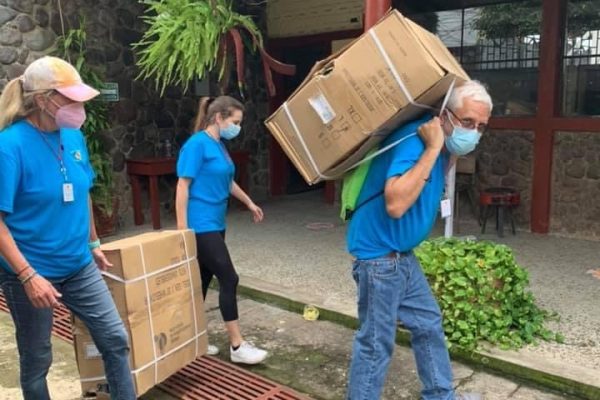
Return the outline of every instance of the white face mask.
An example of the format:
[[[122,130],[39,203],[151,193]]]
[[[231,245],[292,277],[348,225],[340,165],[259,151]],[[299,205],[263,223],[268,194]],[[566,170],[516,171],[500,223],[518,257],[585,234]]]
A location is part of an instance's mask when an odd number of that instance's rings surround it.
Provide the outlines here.
[[[241,126],[233,123],[229,123],[229,125],[225,128],[220,129],[220,137],[227,140],[231,140],[238,136],[241,130]]]

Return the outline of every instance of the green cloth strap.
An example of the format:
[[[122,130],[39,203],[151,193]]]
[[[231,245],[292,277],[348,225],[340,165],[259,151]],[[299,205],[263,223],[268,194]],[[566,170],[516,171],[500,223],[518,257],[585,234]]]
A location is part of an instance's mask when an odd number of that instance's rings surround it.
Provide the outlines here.
[[[370,159],[348,173],[344,177],[341,198],[341,209],[340,216],[342,220],[346,221],[350,213],[354,211],[362,188],[370,167],[372,159]],[[372,154],[375,153],[378,149],[374,148],[364,157],[368,157]]]

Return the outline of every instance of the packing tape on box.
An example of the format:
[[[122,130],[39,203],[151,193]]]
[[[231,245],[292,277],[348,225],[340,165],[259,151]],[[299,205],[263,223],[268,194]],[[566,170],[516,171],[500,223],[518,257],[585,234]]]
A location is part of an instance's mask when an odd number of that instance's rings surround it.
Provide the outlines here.
[[[287,101],[283,105],[284,111],[293,128],[293,129],[301,144],[305,153],[306,154],[313,169],[320,179],[325,180],[333,180],[339,177],[323,175],[320,171],[302,136],[296,123],[289,109]],[[417,132],[414,132],[384,147],[355,163],[342,172],[345,173],[374,158],[398,145],[405,140],[417,134]]]
[[[190,281],[190,288],[193,314],[194,318],[194,331],[196,334],[196,338],[197,340],[198,334],[198,328],[197,315],[196,304],[195,300],[193,283],[190,265],[188,261],[187,267],[188,277]],[[185,258],[189,260],[188,244],[184,233],[182,231],[181,233],[184,244]],[[198,353],[198,341],[196,340],[195,345],[195,355],[199,354]]]
[[[175,352],[186,346],[193,341],[196,340],[196,348],[197,346],[197,339],[208,332],[204,330],[180,345],[166,353],[162,355],[155,360],[135,370],[130,371],[133,374],[138,374],[145,370],[153,365],[157,365],[158,362],[169,356]],[[99,381],[106,380],[106,376],[96,376],[98,377],[84,378],[79,379],[82,382],[94,382]],[[156,385],[159,382],[155,382]]]
[[[304,151],[308,158],[312,168],[319,177],[324,180],[330,180],[334,179],[334,177],[323,175],[320,171],[311,153],[308,148],[304,139],[299,129],[295,120],[292,115],[288,105],[287,101],[283,103],[283,109],[286,115],[292,126],[294,132],[298,138],[301,144]]]
[[[394,65],[376,33],[374,28],[367,31],[381,54],[388,68],[394,77],[399,87],[403,93],[406,98],[408,102],[417,107],[423,108],[429,110],[435,110],[435,108],[428,105],[423,104],[415,102],[414,98],[404,83],[400,75],[396,69]]]
[[[397,140],[386,146],[385,146],[374,153],[362,159],[345,170],[345,172],[349,171],[370,160],[391,149],[410,137],[416,136],[418,132],[413,132],[400,139]],[[445,108],[449,99],[451,93],[455,85],[456,79],[454,79],[451,83],[442,103],[440,110],[440,115]]]
[[[151,273],[147,273],[145,258],[142,243],[139,244],[140,256],[144,274],[134,279],[127,280],[106,271],[100,272],[105,276],[109,278],[125,284],[132,283],[144,280],[148,306],[148,313],[150,328],[151,339],[153,346],[153,352],[154,360],[135,370],[131,371],[134,375],[154,365],[154,385],[158,384],[158,362],[186,346],[193,341],[195,341],[195,354],[198,354],[198,338],[206,334],[207,331],[198,332],[198,327],[197,314],[194,290],[190,264],[196,257],[189,258],[188,245],[184,232],[182,230],[181,234],[184,245],[185,260],[173,264]],[[187,267],[188,277],[190,281],[190,288],[191,298],[194,320],[194,331],[195,335],[187,341],[159,357],[157,354],[154,327],[153,323],[148,279],[154,276],[172,269],[177,268],[185,264]],[[94,382],[107,379],[104,375],[99,377],[85,378],[80,379],[81,382]]]
[[[163,273],[172,269],[178,268],[179,267],[194,260],[196,258],[188,258],[160,269],[148,274],[140,276],[136,278],[126,280],[118,276],[106,271],[101,271],[101,274],[106,277],[124,284],[129,284],[141,281]]]

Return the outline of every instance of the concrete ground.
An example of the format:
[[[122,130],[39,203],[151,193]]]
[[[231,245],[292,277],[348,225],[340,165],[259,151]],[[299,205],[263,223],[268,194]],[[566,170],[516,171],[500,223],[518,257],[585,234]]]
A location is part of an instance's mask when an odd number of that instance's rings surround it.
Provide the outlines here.
[[[350,273],[350,257],[345,251],[345,226],[338,217],[338,208],[324,204],[319,196],[309,194],[286,198],[264,204],[265,220],[263,224],[252,224],[248,213],[235,210],[230,214],[227,241],[237,269],[242,276],[279,291],[349,315],[356,315],[355,286]],[[491,225],[485,235],[481,235],[477,223],[471,219],[461,224],[459,235],[473,235],[479,238],[506,244],[513,249],[518,263],[529,271],[532,291],[543,308],[558,312],[562,320],[548,324],[565,335],[565,344],[541,342],[538,346],[530,346],[523,352],[549,363],[555,362],[561,365],[586,368],[593,383],[600,384],[600,281],[592,277],[588,270],[600,268],[600,242],[578,240],[520,232],[515,236],[508,232],[503,239],[497,237]],[[439,223],[432,236],[442,235],[442,227]]]
[[[244,285],[305,303],[314,303],[321,307],[351,316],[356,316],[355,285],[351,278],[350,269],[351,258],[345,251],[345,225],[338,217],[340,207],[324,204],[321,192],[312,192],[268,201],[261,204],[265,213],[265,221],[260,224],[253,224],[249,213],[233,206],[228,218],[227,242],[234,262]],[[489,350],[495,357],[594,386],[600,386],[600,282],[587,271],[600,268],[600,242],[571,239],[548,235],[538,235],[519,230],[515,236],[507,231],[504,238],[498,238],[490,222],[486,235],[482,235],[474,218],[463,212],[458,235],[470,235],[508,245],[513,249],[517,260],[530,274],[530,287],[539,305],[560,315],[560,321],[548,323],[549,327],[564,334],[564,344],[543,342],[516,352]],[[120,232],[120,236],[127,236],[139,231],[150,229],[149,224]],[[164,228],[174,228],[173,217],[168,215],[163,218]],[[441,220],[431,236],[440,236],[443,232]]]
[[[286,311],[248,299],[242,299],[239,303],[242,330],[247,339],[268,350],[271,354],[263,365],[251,367],[251,371],[310,395],[313,399],[334,400],[343,399],[346,391],[347,373],[354,331],[331,322],[319,321],[314,322],[306,321],[300,315]],[[567,400],[568,396],[552,393],[523,385],[517,382],[474,370],[460,363],[453,363],[455,378],[454,384],[458,391],[467,391],[483,393],[485,400]],[[396,346],[382,400],[419,400],[420,385],[416,373],[416,368],[411,350],[402,346]],[[221,349],[220,358],[228,361],[229,354],[226,341],[226,334],[217,304],[217,294],[213,292],[208,295],[206,306],[208,313],[210,341]]]
[[[337,218],[338,208],[324,204],[320,195],[312,193],[273,200],[262,204],[266,216],[263,224],[253,224],[249,213],[234,208],[230,214],[227,241],[243,285],[306,303],[310,303],[355,317],[355,287],[350,275],[350,257],[345,251],[345,225]],[[492,351],[498,357],[600,387],[600,283],[587,271],[599,268],[600,243],[519,232],[514,236],[508,233],[504,239],[498,239],[493,232],[480,236],[475,222],[466,220],[460,227],[460,235],[473,235],[506,244],[513,248],[518,262],[529,271],[532,290],[540,305],[561,315],[561,321],[549,325],[565,334],[565,344],[545,343],[516,352]],[[325,322],[309,323],[292,314],[243,299],[241,303],[243,327],[249,337],[264,345],[275,354],[265,366],[253,370],[300,390],[310,392],[317,398],[340,398],[344,385],[352,332],[345,328]],[[489,400],[506,398],[552,400],[564,398],[522,387],[517,383],[492,376],[483,383],[475,378],[486,375],[456,364],[457,382],[466,388],[487,388]],[[6,372],[0,378],[0,399],[18,399],[15,347],[8,315],[0,313],[0,364]],[[77,374],[69,345],[56,340],[57,354],[51,384],[57,400],[78,398]],[[409,350],[398,346],[386,394],[389,399],[415,398],[418,387]],[[118,237],[129,236],[152,228],[148,224],[140,227],[120,231]],[[217,344],[222,344],[223,335],[219,324],[212,323],[210,329]],[[174,228],[172,216],[162,216],[165,229]],[[208,313],[214,320],[218,313],[213,309]],[[301,368],[303,361],[318,361]],[[312,345],[317,351],[307,356]],[[319,376],[329,376],[324,382],[319,380]],[[439,226],[434,234],[440,234]]]
[[[308,322],[299,315],[245,298],[240,298],[239,305],[241,326],[246,339],[267,349],[271,354],[264,364],[247,368],[253,372],[290,387],[315,399],[333,400],[344,399],[353,331],[337,324],[322,321]],[[568,400],[568,396],[548,392],[482,372],[476,371],[459,363],[453,363],[455,378],[455,387],[460,391],[476,391],[484,394],[486,400]],[[411,351],[407,347],[396,346],[383,398],[385,400],[415,400],[419,398],[420,385],[417,378],[415,366]],[[80,398],[77,372],[72,346],[58,339],[53,339],[55,359],[49,378],[49,385],[53,400],[76,400]],[[0,381],[0,400],[15,400],[21,398],[18,383],[18,369],[15,361],[17,357],[10,316],[0,312],[0,365],[3,371]],[[206,307],[209,324],[209,335],[211,342],[221,348],[220,358],[227,361],[229,354],[226,341],[226,335],[217,305],[217,293],[212,290],[207,299]],[[143,400],[175,400],[158,389],[143,396]]]

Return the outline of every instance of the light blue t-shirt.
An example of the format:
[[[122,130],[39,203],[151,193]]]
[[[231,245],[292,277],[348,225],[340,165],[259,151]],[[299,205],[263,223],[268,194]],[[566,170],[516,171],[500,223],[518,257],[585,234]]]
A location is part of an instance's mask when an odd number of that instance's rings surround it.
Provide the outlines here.
[[[436,161],[430,176],[417,200],[398,220],[387,215],[384,194],[380,195],[358,208],[351,218],[347,235],[347,249],[357,259],[371,259],[381,257],[393,251],[403,252],[411,250],[418,245],[427,237],[433,226],[436,218],[443,192],[445,179],[445,172],[449,157],[444,151]],[[375,194],[383,191],[387,179],[404,174],[417,163],[425,149],[424,144],[418,135],[407,139],[388,151],[380,155],[373,160],[358,199],[357,205]],[[383,142],[383,147],[417,131],[418,126],[430,120],[430,115],[406,124],[388,136]]]
[[[95,175],[91,166],[84,138],[80,130],[64,129],[60,133],[56,132],[43,134],[23,119],[0,132],[0,211],[5,214],[4,220],[18,247],[32,267],[41,275],[47,278],[60,278],[69,276],[92,262],[92,256],[88,247],[90,230],[88,195],[93,183]],[[64,179],[57,156],[59,152],[61,140],[63,148],[62,155],[69,183],[73,184],[74,202],[63,202],[63,187]],[[0,255],[0,265],[7,270],[11,271],[6,261]]]
[[[226,229],[225,217],[235,170],[234,164],[222,142],[216,140],[204,131],[200,131],[190,137],[181,150],[177,165],[177,173],[179,177],[191,179],[189,190],[188,207],[187,211],[188,227],[198,233],[221,231]]]

